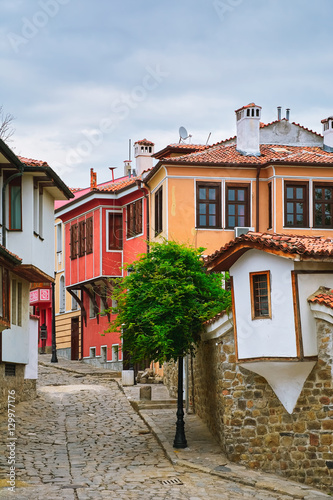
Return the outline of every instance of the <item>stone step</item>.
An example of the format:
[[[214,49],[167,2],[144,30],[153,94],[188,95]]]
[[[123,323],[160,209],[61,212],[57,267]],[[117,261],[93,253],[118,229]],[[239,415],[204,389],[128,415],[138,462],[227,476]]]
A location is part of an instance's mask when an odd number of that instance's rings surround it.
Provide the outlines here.
[[[175,409],[177,406],[177,400],[149,400],[133,401],[129,400],[132,406],[136,411],[141,410],[167,409]]]

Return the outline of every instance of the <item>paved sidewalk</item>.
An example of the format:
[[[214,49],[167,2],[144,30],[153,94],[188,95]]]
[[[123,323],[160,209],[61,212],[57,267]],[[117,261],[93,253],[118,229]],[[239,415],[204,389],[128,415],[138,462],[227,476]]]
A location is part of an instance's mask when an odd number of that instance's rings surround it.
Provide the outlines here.
[[[111,372],[77,361],[71,361],[58,358],[59,363],[53,363],[44,355],[39,358],[42,365],[86,376],[95,375],[115,380],[151,430],[163,448],[167,457],[175,465],[207,473],[238,484],[254,487],[260,490],[265,490],[275,495],[280,494],[290,498],[308,500],[318,500],[332,497],[310,487],[270,474],[251,470],[229,462],[223,454],[219,445],[210,433],[206,426],[197,415],[185,414],[185,431],[188,444],[188,448],[181,450],[173,449],[173,442],[175,434],[176,410],[174,399],[169,398],[167,389],[161,384],[152,385],[152,404],[141,405],[139,399],[140,384],[132,387],[122,387],[120,376],[117,372]],[[159,404],[164,401],[168,403],[166,408],[160,408]]]

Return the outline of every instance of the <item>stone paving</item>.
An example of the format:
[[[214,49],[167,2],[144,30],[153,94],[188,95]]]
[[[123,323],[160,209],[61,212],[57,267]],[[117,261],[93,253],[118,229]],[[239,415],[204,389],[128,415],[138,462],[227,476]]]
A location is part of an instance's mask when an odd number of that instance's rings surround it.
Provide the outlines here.
[[[85,366],[80,372],[80,366],[62,362],[58,365],[47,363],[39,369],[38,396],[36,400],[18,404],[15,409],[16,420],[15,437],[15,462],[16,484],[13,492],[8,489],[9,457],[9,441],[7,413],[0,415],[0,499],[39,500],[76,500],[105,499],[120,500],[143,499],[198,500],[204,499],[247,500],[258,500],[302,498],[306,500],[315,500],[329,497],[317,491],[286,481],[284,486],[271,491],[273,487],[272,477],[266,477],[268,483],[261,486],[259,480],[243,484],[241,475],[234,480],[232,476],[226,478],[215,475],[226,471],[211,473],[210,467],[218,461],[222,468],[225,462],[215,456],[205,471],[200,460],[191,464],[190,454],[200,457],[200,450],[195,448],[181,451],[185,458],[178,460],[168,456],[171,452],[163,441],[170,441],[170,437],[157,426],[174,427],[173,410],[144,410],[147,424],[132,407],[122,389],[118,379]],[[208,434],[205,439],[201,436],[202,461],[206,459],[213,442]],[[202,433],[198,417],[190,416],[197,423],[195,433]]]

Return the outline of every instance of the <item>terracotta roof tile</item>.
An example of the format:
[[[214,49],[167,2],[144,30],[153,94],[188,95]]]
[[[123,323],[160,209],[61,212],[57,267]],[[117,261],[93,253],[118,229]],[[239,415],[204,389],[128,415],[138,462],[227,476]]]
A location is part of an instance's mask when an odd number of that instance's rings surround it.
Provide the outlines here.
[[[273,249],[281,251],[286,254],[296,254],[317,259],[329,257],[333,259],[333,239],[316,236],[305,236],[283,234],[254,232],[249,232],[232,240],[215,252],[204,259],[206,265],[211,264],[216,258],[221,257],[234,247],[244,248],[245,242],[247,249],[254,248],[265,250]]]
[[[260,156],[246,156],[237,151],[236,144],[225,145],[217,144],[196,152],[168,159],[168,161],[173,163],[206,164],[218,164],[251,165],[258,166],[272,163],[301,164],[324,164],[333,164],[333,154],[325,151],[320,146],[297,146],[265,145],[260,145]]]
[[[330,289],[325,287],[320,287],[315,293],[308,298],[309,303],[317,303],[321,305],[324,305],[333,309],[333,290]]]
[[[45,166],[49,166],[47,162],[41,160],[29,159],[24,157],[18,156],[19,160],[24,164],[28,166],[37,167]]]
[[[123,189],[136,184],[136,180],[138,180],[142,178],[139,176],[137,177],[126,177],[119,180],[115,180],[114,182],[107,183],[100,185],[99,185],[92,191],[99,192],[117,192],[123,190]]]
[[[141,140],[135,142],[135,144],[139,144],[146,145],[154,146],[154,143],[150,141],[145,138]]]

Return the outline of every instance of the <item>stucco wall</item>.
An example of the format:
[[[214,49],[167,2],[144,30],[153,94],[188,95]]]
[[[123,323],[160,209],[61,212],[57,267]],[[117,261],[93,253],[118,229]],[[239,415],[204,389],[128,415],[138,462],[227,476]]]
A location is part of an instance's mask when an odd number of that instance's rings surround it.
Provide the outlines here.
[[[292,415],[286,411],[265,379],[236,365],[234,338],[232,333],[228,333],[222,337],[201,343],[194,361],[194,405],[196,413],[207,423],[212,432],[216,436],[229,459],[253,469],[259,469],[274,473],[333,493],[333,418],[332,345],[333,326],[322,320],[317,320],[317,331],[319,359],[305,383]],[[177,386],[175,368],[169,365],[165,369],[165,383],[173,389]]]

